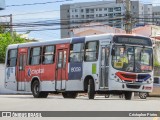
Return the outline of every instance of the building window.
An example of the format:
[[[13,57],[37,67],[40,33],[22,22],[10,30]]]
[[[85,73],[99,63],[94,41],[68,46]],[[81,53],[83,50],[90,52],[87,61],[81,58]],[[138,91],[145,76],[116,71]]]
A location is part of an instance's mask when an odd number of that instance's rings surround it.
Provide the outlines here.
[[[104,14],[104,16],[107,16],[107,14]]]
[[[86,13],[89,13],[89,9],[86,9]]]
[[[84,12],[83,8],[82,10],[81,8],[81,12]]]
[[[34,47],[36,48],[31,48],[30,55],[30,60],[29,64],[32,65],[39,65],[40,64],[41,52],[41,47]]]
[[[113,15],[117,16],[121,16],[121,13],[116,13]]]
[[[76,18],[78,18],[78,15],[76,15]]]
[[[113,17],[113,13],[109,13],[108,15],[111,19]]]
[[[121,19],[119,19],[115,20],[116,23],[120,23],[121,21]]]
[[[78,43],[74,44],[71,44],[70,51],[70,62],[82,62],[83,61],[84,51],[84,43]]]
[[[96,14],[96,17],[98,17],[98,14]]]
[[[45,64],[52,64],[54,61],[55,48],[52,44],[52,46],[45,46],[43,49],[43,56],[42,63]]]
[[[108,12],[113,12],[113,8],[108,8]]]
[[[77,9],[75,9],[75,12],[77,12]]]
[[[99,11],[102,11],[102,8],[99,8]]]
[[[102,17],[102,14],[99,14],[99,17]]]
[[[68,12],[70,12],[69,9]]]
[[[81,18],[84,18],[84,15],[81,15]]]
[[[132,6],[133,9],[136,7]]]
[[[98,41],[90,41],[92,42],[87,42],[85,48],[85,61],[96,61],[98,58]]]
[[[107,8],[104,8],[105,11],[107,11]]]
[[[94,13],[94,9],[90,9],[90,13]]]
[[[13,50],[9,50],[8,53],[7,66],[8,67],[15,67],[16,66],[17,56],[17,50],[15,49],[11,49]]]
[[[121,7],[115,7],[114,10],[117,11],[121,11]]]
[[[90,15],[89,18],[94,18],[94,15]]]

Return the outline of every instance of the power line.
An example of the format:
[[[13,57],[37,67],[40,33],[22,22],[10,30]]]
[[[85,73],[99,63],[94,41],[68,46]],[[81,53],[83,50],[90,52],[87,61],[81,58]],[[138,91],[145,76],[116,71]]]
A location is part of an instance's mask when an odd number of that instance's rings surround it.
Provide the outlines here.
[[[60,1],[49,2],[37,3],[27,4],[15,5],[8,5],[5,7],[15,7],[24,6],[37,5],[49,4],[54,3],[60,2],[73,1],[71,0],[58,0]]]
[[[17,16],[31,14],[35,14],[48,12],[52,12],[61,11],[65,11],[69,9],[62,9],[60,10],[53,10],[45,11],[35,12],[31,12],[19,14],[15,14],[12,16]],[[104,3],[100,3],[99,4],[93,5],[88,5],[81,7],[82,6],[75,7],[77,8],[90,7],[102,5],[104,5]],[[116,2],[108,2],[110,3],[105,3],[106,4],[112,4]],[[73,1],[71,0],[66,0],[69,1]],[[121,2],[120,4],[122,4]],[[104,8],[105,8],[105,7],[104,6]]]
[[[67,29],[72,29],[76,27],[62,27],[64,28],[60,27],[58,28],[46,28],[38,29],[32,30],[34,29],[28,31],[41,31],[50,30],[54,30]],[[77,28],[82,28],[91,27],[100,26],[109,25],[111,24],[105,24],[101,25],[97,25],[85,26],[80,26]],[[20,30],[22,31],[16,31],[19,32],[26,32],[28,30],[24,31]]]
[[[47,11],[43,11],[35,12],[31,12],[19,14],[15,14],[12,16],[21,16],[31,14],[36,14],[43,13],[52,12],[61,11],[59,10],[51,10]]]

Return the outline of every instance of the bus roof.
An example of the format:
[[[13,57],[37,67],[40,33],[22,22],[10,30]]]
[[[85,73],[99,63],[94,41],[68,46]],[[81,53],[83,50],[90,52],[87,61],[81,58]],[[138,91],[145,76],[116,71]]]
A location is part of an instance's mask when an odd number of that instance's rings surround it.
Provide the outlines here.
[[[13,44],[8,46],[9,49],[13,49],[18,47],[20,48],[24,47],[28,47],[39,46],[43,44],[44,45],[56,44],[69,43],[71,42],[73,38],[67,38],[63,39],[48,41],[44,41],[36,42],[32,42],[17,44]],[[112,38],[114,36],[132,36],[143,37],[148,38],[148,37],[140,35],[132,34],[118,34],[111,33],[107,34],[101,34],[95,35],[83,36],[88,40],[94,40],[94,39],[96,40],[101,39]],[[76,38],[82,38],[80,37],[73,37]]]

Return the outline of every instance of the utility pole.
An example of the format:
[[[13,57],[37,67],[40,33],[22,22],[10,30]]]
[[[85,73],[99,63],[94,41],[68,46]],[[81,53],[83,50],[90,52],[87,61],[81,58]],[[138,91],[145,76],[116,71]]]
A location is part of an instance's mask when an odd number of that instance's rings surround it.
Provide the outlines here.
[[[13,34],[13,28],[12,21],[13,23],[12,18],[12,14],[8,15],[6,15],[0,16],[0,18],[1,22],[0,20],[0,27],[1,25],[5,27],[3,28],[8,28],[9,26],[9,31],[12,36]],[[1,20],[3,18],[5,18],[6,21]],[[8,20],[9,18],[9,22]]]
[[[12,22],[13,24],[12,19],[12,14],[10,14],[10,32],[12,37],[13,35],[13,25]]]
[[[127,34],[131,34],[132,32],[132,26],[131,13],[130,14],[131,10],[131,7],[130,0],[125,0],[126,4],[126,13],[125,18],[126,22],[125,25],[125,29]]]

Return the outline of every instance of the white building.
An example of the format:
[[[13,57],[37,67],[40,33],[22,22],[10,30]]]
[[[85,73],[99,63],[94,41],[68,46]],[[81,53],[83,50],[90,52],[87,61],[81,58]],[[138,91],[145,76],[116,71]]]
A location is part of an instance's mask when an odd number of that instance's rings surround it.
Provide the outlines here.
[[[160,6],[154,6],[153,9],[153,23],[156,25],[160,25]]]
[[[144,20],[145,24],[153,24],[153,20],[152,22],[153,18],[152,20],[153,16],[152,14],[153,12],[153,8],[152,4],[144,4],[144,17],[145,19]]]
[[[99,22],[105,25],[108,25],[112,27],[124,29],[125,27],[125,22],[124,20],[126,11],[126,7],[125,0],[116,0],[114,1],[106,1],[88,2],[84,2],[71,4],[67,4],[61,5],[60,16],[61,14],[61,36],[62,38],[71,37],[70,34],[70,29],[78,27],[82,24],[84,23],[95,22]],[[133,27],[142,26],[146,24],[152,24],[152,4],[144,4],[142,3],[138,0],[133,0],[135,1],[131,1],[130,4],[132,19]],[[150,21],[151,21],[151,22],[147,22]]]
[[[87,23],[92,22],[90,21],[96,22],[100,22],[105,25],[109,25],[113,27],[119,28],[123,28],[124,30],[124,24],[123,20],[125,13],[125,7],[123,3],[117,3],[117,5],[115,1],[99,1],[95,2],[84,2],[71,4],[67,4],[61,5],[61,37],[63,38],[70,37],[70,29],[74,27],[80,26],[80,24]]]

